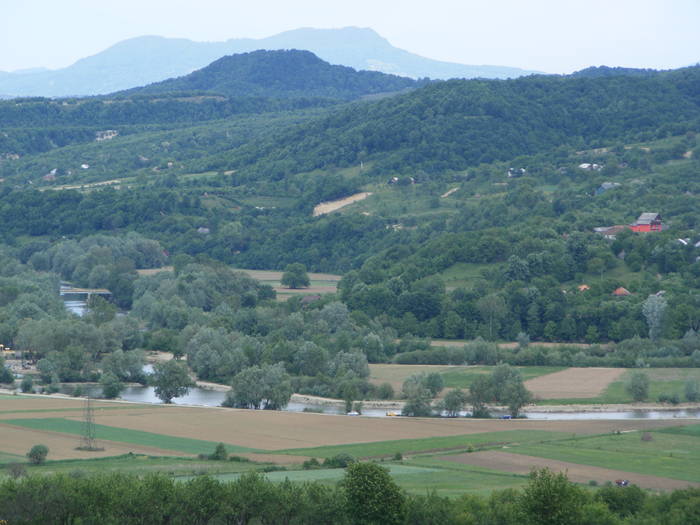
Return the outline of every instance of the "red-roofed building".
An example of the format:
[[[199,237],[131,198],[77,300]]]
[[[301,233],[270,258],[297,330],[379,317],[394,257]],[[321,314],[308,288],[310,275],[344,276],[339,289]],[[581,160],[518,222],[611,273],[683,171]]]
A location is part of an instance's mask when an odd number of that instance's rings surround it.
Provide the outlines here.
[[[634,232],[644,232],[661,231],[663,228],[661,215],[657,213],[642,213],[639,217],[636,222],[629,226]]]
[[[611,293],[615,296],[621,297],[623,296],[627,296],[631,295],[631,292],[627,290],[627,289],[623,287],[620,287],[615,290]]]

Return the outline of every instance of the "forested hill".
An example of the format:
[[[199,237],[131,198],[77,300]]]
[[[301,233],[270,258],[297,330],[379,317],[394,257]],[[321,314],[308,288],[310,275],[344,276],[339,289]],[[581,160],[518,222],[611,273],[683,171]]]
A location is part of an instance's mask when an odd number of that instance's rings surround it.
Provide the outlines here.
[[[700,66],[672,71],[631,76],[625,75],[591,78],[533,76],[510,80],[454,80],[432,84],[402,96],[341,109],[316,120],[285,132],[266,144],[255,143],[220,158],[221,167],[240,167],[244,163],[253,161],[273,173],[283,170],[302,172],[325,166],[358,164],[363,159],[376,159],[375,169],[381,173],[456,170],[565,145],[581,149],[602,146],[613,140],[643,140],[659,135],[681,133],[700,126]]]
[[[318,97],[349,100],[365,95],[398,91],[417,86],[418,82],[412,79],[377,72],[357,71],[348,67],[329,64],[310,52],[297,50],[275,51],[258,50],[253,52],[226,56],[215,61],[209,65],[188,75],[125,91],[121,95],[159,94],[201,92],[218,94],[231,97],[252,96],[277,98]]]

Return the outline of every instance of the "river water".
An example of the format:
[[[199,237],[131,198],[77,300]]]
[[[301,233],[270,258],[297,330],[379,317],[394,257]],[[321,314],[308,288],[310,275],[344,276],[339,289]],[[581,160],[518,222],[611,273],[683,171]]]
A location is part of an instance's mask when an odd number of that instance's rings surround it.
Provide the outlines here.
[[[673,409],[675,410],[630,410],[606,412],[529,412],[525,414],[528,419],[545,420],[639,419],[675,419],[700,418],[700,410]],[[186,396],[173,399],[173,404],[219,407],[226,397],[225,392],[198,387],[190,388]],[[163,402],[155,395],[153,387],[141,386],[128,386],[122,392],[121,399],[133,402],[159,404]],[[343,409],[339,407],[308,403],[290,402],[284,411],[297,412],[308,411],[340,415],[345,413]],[[387,409],[363,409],[362,415],[370,417],[387,417]],[[98,398],[101,394],[101,387],[93,385],[85,389]],[[502,413],[493,412],[495,418],[501,417]],[[471,415],[467,412],[461,412],[461,417]]]
[[[72,288],[69,283],[61,282],[59,292],[62,299],[67,310],[77,315],[82,317],[85,313],[87,309],[87,293],[79,293],[71,292]]]

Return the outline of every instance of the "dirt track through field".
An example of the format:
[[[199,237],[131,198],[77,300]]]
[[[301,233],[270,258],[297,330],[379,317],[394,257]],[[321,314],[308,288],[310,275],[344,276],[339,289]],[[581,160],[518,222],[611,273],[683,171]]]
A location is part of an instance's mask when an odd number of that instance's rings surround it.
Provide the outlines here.
[[[525,385],[538,399],[594,398],[602,394],[611,382],[616,381],[624,373],[626,369],[612,368],[572,368],[548,374],[525,381]]]
[[[667,490],[682,489],[691,486],[700,487],[700,483],[694,483],[686,481],[640,474],[585,465],[530,456],[497,451],[483,451],[478,452],[447,456],[440,458],[442,460],[520,474],[527,474],[535,468],[548,468],[555,472],[565,472],[571,481],[579,483],[586,483],[593,479],[600,484],[618,479],[627,479],[632,483],[643,488],[661,490]]]

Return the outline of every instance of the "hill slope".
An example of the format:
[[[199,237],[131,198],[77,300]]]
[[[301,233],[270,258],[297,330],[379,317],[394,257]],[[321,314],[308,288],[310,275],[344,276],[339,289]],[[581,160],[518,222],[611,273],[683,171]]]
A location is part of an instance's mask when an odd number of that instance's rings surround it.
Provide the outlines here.
[[[158,94],[184,92],[209,92],[231,97],[249,96],[279,98],[306,98],[321,97],[350,100],[365,95],[396,91],[416,86],[417,82],[411,79],[369,71],[356,71],[348,67],[328,64],[308,51],[291,50],[285,51],[260,51],[226,56],[201,69],[183,77],[163,81],[117,94],[126,95]]]
[[[157,82],[169,78],[185,75],[208,64],[222,56],[262,49],[302,49],[311,51],[326,61],[359,69],[367,69],[417,78],[426,77],[438,79],[461,77],[507,78],[533,73],[522,69],[497,66],[470,66],[431,60],[394,47],[373,30],[349,27],[341,29],[300,29],[286,32],[263,39],[233,39],[223,42],[195,42],[185,39],[144,36],[123,41],[95,55],[81,59],[71,66],[53,71],[0,73],[0,95],[59,97],[104,94]]]

